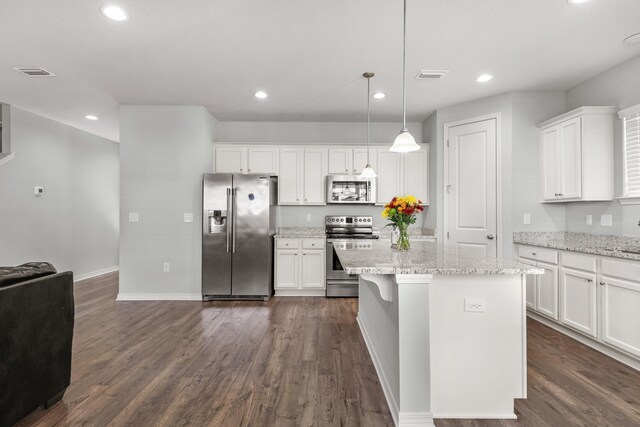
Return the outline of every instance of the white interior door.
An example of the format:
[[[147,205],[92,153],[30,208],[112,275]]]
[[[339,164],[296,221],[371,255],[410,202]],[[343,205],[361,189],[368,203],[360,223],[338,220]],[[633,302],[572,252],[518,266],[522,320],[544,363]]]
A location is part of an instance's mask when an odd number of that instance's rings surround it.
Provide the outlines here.
[[[448,140],[445,152],[447,165],[447,172],[445,180],[445,201],[446,208],[445,241],[449,244],[483,257],[497,257],[497,168],[496,157],[497,135],[497,119],[490,119],[448,127]]]

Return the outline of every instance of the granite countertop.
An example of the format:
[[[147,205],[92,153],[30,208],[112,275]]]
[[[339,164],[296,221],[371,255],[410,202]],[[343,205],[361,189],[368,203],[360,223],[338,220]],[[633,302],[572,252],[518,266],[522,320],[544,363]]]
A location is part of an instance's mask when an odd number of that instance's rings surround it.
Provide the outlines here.
[[[274,237],[277,238],[325,238],[326,236],[324,227],[280,227]]]
[[[525,274],[543,274],[545,270],[515,262],[475,256],[468,251],[443,246],[431,241],[412,241],[410,250],[406,252],[391,249],[388,240],[373,241],[366,249],[353,249],[352,241],[344,240],[334,246],[337,255],[346,273],[351,274],[435,274],[458,275],[475,275],[506,274],[510,275]]]
[[[513,232],[513,239],[514,243],[583,253],[597,255],[613,257],[640,261],[640,237],[635,237],[568,232]]]

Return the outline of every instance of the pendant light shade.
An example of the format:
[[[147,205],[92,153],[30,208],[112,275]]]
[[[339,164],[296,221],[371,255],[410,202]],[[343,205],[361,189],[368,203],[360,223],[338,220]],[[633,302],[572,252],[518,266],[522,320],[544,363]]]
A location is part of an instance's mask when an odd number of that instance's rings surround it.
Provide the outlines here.
[[[416,142],[414,138],[407,129],[406,122],[406,32],[407,0],[404,0],[403,27],[403,64],[402,68],[403,72],[403,127],[399,135],[395,139],[393,145],[388,149],[393,152],[408,152],[420,150],[420,146]]]
[[[370,164],[369,159],[369,151],[370,129],[370,101],[371,97],[370,92],[370,78],[374,76],[374,73],[367,72],[362,75],[367,79],[367,163],[360,176],[364,178],[373,178],[378,177],[374,170]]]

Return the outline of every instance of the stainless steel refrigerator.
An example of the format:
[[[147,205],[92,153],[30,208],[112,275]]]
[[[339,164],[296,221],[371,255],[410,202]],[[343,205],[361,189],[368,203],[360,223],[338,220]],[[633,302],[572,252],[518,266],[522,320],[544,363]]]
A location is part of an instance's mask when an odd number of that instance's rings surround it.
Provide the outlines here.
[[[257,299],[268,300],[273,292],[273,236],[275,232],[275,209],[277,197],[277,179],[273,177],[257,175],[203,174],[203,225],[202,248],[202,292],[204,300],[227,299]]]

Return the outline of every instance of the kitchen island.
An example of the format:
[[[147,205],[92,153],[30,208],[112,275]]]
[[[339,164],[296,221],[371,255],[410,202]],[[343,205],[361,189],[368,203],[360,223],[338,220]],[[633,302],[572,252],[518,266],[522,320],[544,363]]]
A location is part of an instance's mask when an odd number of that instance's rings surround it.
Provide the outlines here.
[[[390,249],[389,240],[374,241],[368,250],[360,250],[346,242],[335,250],[346,273],[359,275],[359,300],[358,323],[375,366],[394,420],[397,426],[433,426],[433,418],[516,418],[513,410],[514,398],[526,398],[526,337],[525,274],[543,274],[542,269],[522,264],[482,257],[469,250],[449,248],[427,241],[412,241],[411,251],[403,252]]]

